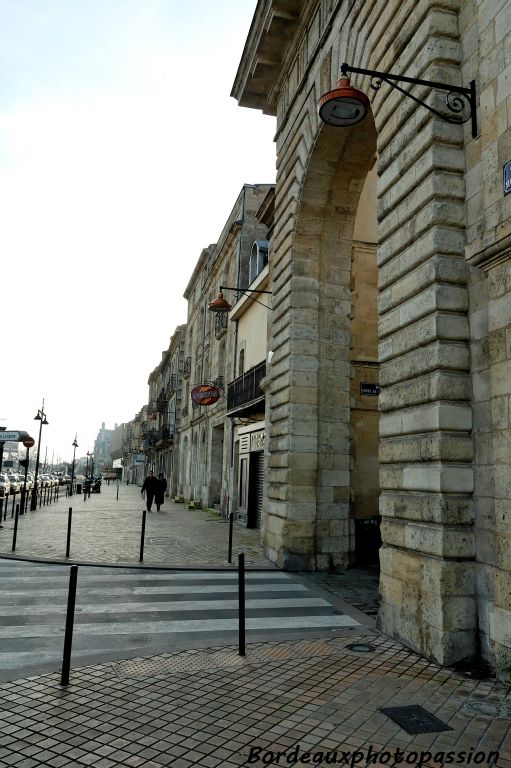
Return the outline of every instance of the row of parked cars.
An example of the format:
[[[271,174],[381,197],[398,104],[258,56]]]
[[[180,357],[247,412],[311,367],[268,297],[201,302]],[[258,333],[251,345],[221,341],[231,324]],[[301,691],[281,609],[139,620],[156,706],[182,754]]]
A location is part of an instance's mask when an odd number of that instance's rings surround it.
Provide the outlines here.
[[[24,486],[24,474],[10,473],[0,473],[0,497],[2,497],[21,492]],[[39,474],[37,480],[37,489],[49,488],[61,485],[65,485],[70,482],[70,478],[66,475]],[[26,486],[27,490],[33,490],[35,480],[33,473],[28,473]]]

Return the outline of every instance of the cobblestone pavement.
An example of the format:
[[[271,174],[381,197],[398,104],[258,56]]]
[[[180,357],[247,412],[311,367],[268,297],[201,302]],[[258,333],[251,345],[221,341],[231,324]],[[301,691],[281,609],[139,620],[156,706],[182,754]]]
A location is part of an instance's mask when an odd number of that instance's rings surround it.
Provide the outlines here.
[[[369,616],[377,616],[379,604],[379,569],[374,567],[358,567],[336,574],[318,572],[299,575],[309,583],[319,586],[328,592],[347,601],[352,606]]]
[[[374,632],[364,639],[376,649],[370,654],[347,649],[349,638],[247,645],[247,657],[239,657],[236,647],[211,648],[73,669],[69,688],[61,689],[58,675],[52,674],[0,684],[0,768],[50,766],[69,768],[131,766],[187,768],[191,766],[222,767],[305,764],[438,766],[442,764],[511,766],[511,691],[493,681],[476,681],[447,669],[442,669]],[[445,724],[448,730],[410,735],[381,711],[382,707],[422,706]]]
[[[73,508],[71,546],[70,555],[73,562],[120,564],[139,564],[142,513],[145,503],[137,486],[120,485],[117,500],[117,485],[103,485],[101,494],[91,494],[85,502],[82,494],[67,498],[61,493],[59,501],[19,517],[15,555],[34,559],[65,560],[68,513],[69,506]],[[157,566],[210,567],[228,567],[228,523],[224,517],[208,511],[191,509],[166,499],[159,513],[153,504],[153,511],[147,514],[143,565]],[[237,567],[237,551],[244,550],[247,567],[268,568],[276,567],[264,556],[259,540],[259,531],[245,528],[235,524],[233,530],[233,567]],[[11,555],[14,523],[9,503],[8,515],[0,532],[0,555]]]

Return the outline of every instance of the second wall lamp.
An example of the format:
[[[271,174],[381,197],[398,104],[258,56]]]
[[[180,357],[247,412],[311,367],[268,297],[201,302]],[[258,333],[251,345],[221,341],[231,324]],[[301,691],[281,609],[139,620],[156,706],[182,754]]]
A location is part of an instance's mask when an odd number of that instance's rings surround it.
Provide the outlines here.
[[[240,288],[242,287],[235,288],[224,286],[220,286],[218,296],[208,304],[208,310],[218,313],[227,313],[231,310],[231,306],[224,297],[223,291],[235,291],[241,294],[244,293],[254,293],[267,294],[271,295],[272,291],[268,291],[246,288]],[[272,309],[270,307],[262,305],[269,309]]]

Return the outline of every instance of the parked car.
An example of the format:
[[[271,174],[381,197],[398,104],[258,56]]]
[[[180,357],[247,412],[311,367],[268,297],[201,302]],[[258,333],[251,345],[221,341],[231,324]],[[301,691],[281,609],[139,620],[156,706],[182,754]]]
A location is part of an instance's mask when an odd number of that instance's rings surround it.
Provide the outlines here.
[[[50,479],[49,475],[45,474],[41,474],[39,477],[40,483],[40,487],[43,488],[50,487]]]
[[[19,493],[21,489],[21,484],[18,475],[14,473],[8,473],[8,477],[10,484],[10,493],[12,494]]]
[[[5,474],[0,474],[0,497],[7,497],[10,492],[10,482],[8,476]]]

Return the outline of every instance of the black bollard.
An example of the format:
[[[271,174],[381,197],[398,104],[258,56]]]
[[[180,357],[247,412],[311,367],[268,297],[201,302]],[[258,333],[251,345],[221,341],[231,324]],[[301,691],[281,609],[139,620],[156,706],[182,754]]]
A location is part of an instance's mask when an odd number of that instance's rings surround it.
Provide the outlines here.
[[[143,513],[142,521],[141,536],[140,551],[139,562],[143,562],[144,548],[145,531],[146,519],[147,510],[145,509],[144,508]]]
[[[3,516],[4,503],[4,499],[2,496],[0,499],[0,523],[2,522]]]
[[[232,551],[233,529],[233,515],[232,510],[229,514],[229,530],[228,537],[229,535],[228,542],[228,563],[231,564],[232,562]]]
[[[67,686],[69,683],[69,678],[72,644],[74,620],[74,616],[75,604],[78,566],[74,565],[70,567],[70,574],[67,609],[64,647],[61,680],[61,686]]]
[[[16,493],[13,494],[12,502],[11,519],[14,517],[15,503]]]
[[[117,491],[116,498],[118,501],[119,495],[119,483],[117,483]]]
[[[12,552],[14,552],[16,547],[17,531],[18,527],[19,509],[19,504],[17,504],[16,507],[14,525],[13,537],[12,544]]]
[[[245,580],[245,576],[244,553],[239,553],[238,558],[238,578],[239,600],[239,656],[245,656]]]
[[[72,521],[72,509],[73,508],[69,507],[68,516],[67,536],[66,551],[66,558],[69,558],[70,550],[71,531]]]

